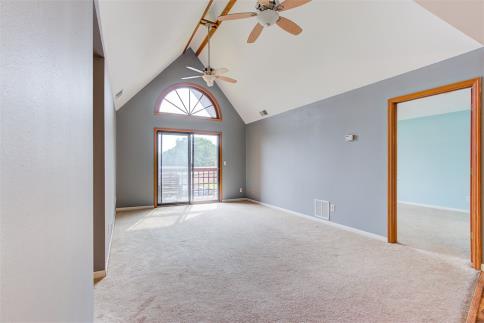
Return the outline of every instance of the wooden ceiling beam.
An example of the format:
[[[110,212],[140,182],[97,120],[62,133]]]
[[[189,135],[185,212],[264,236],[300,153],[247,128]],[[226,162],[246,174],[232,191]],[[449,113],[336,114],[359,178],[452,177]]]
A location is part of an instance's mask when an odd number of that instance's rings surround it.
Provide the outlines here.
[[[209,0],[209,1],[201,17],[197,23],[186,45],[183,51],[183,53],[185,53],[194,37],[197,32],[199,27],[200,27],[201,23],[204,19],[214,0]]]
[[[214,26],[209,32],[204,39],[195,53],[198,57],[207,44],[209,39],[212,37],[222,22],[218,20],[217,20]],[[232,8],[235,4],[237,0],[229,0],[227,4],[219,16],[225,15],[229,13]]]

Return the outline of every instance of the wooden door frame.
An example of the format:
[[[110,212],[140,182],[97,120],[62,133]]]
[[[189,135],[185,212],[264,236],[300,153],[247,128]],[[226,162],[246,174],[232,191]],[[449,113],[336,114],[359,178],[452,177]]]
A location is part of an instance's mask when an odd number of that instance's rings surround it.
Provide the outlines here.
[[[221,202],[223,200],[222,177],[223,172],[222,169],[222,132],[191,129],[162,128],[158,128],[154,127],[154,135],[153,139],[154,143],[153,160],[153,176],[154,180],[153,185],[154,192],[153,201],[153,207],[156,208],[158,207],[158,174],[157,170],[158,164],[158,158],[157,151],[158,147],[157,136],[158,132],[185,133],[189,134],[212,135],[218,135],[218,174],[219,184],[218,182],[219,189],[218,196],[219,194],[218,202]]]
[[[480,269],[482,260],[481,219],[481,77],[438,87],[414,93],[393,98],[388,100],[388,161],[387,222],[388,228],[387,237],[389,243],[397,243],[397,105],[404,102],[463,89],[471,88],[471,163],[470,168],[471,172],[470,181],[471,186],[470,201],[470,215],[471,261],[473,268]]]

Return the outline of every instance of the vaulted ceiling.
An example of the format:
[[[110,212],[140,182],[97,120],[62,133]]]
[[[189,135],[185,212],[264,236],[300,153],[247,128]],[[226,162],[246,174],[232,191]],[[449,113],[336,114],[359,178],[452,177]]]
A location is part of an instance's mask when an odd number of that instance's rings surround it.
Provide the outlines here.
[[[297,37],[285,33],[276,26],[265,29],[255,44],[246,44],[247,37],[255,23],[254,19],[223,22],[212,39],[212,66],[217,67],[226,67],[230,69],[230,76],[239,80],[237,84],[218,83],[246,123],[261,119],[259,111],[267,110],[270,116],[437,62],[482,47],[481,43],[466,34],[464,30],[439,17],[431,10],[410,0],[394,1],[322,1],[314,0],[307,5],[284,12],[284,16],[297,22],[305,30]],[[181,54],[208,1],[203,0],[115,1],[100,0],[98,4],[103,39],[113,93],[124,92],[116,101],[118,109]],[[253,11],[255,0],[238,0],[230,12]],[[228,0],[215,0],[208,14],[209,19],[215,19],[226,4]],[[195,52],[204,36],[205,30],[200,30],[190,44]],[[206,63],[206,49],[199,55],[202,62]],[[484,28],[484,20],[478,23]]]
[[[206,5],[205,0],[114,0],[98,0],[96,3],[99,13],[104,52],[107,62],[113,95],[122,90],[123,94],[116,99],[116,107],[119,108],[153,79],[181,54],[190,36]]]

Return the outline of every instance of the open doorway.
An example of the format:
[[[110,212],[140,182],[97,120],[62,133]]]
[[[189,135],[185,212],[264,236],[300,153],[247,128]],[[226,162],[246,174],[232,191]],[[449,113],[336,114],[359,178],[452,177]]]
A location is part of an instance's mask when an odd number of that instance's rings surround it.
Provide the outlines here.
[[[470,250],[470,150],[471,89],[463,89],[401,103],[398,106],[397,196],[398,234],[400,243],[428,251],[469,260]]]
[[[163,129],[155,129],[155,150],[154,154],[155,166],[155,206],[179,204],[189,204],[206,202],[217,202],[221,200],[221,168],[220,164],[221,156],[221,134],[217,132],[208,132],[185,130]]]
[[[474,268],[479,269],[481,262],[481,186],[480,143],[481,139],[480,102],[480,79],[474,79],[391,99],[389,100],[388,151],[388,241],[392,243],[398,242],[432,252],[470,260]]]

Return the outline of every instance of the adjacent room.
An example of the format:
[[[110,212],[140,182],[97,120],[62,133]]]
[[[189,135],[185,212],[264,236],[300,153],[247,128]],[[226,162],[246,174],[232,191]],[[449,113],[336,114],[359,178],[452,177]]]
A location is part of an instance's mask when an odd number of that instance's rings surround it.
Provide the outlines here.
[[[484,0],[359,0],[337,1],[309,0],[0,0],[1,147],[0,152],[0,322],[157,322],[467,322],[484,322],[484,303],[482,191],[482,83],[484,75]]]
[[[397,168],[398,196],[398,241],[403,244],[416,247],[423,250],[450,255],[468,261],[470,253],[470,185],[471,113],[471,92],[468,88],[404,102],[398,105],[398,164]]]

